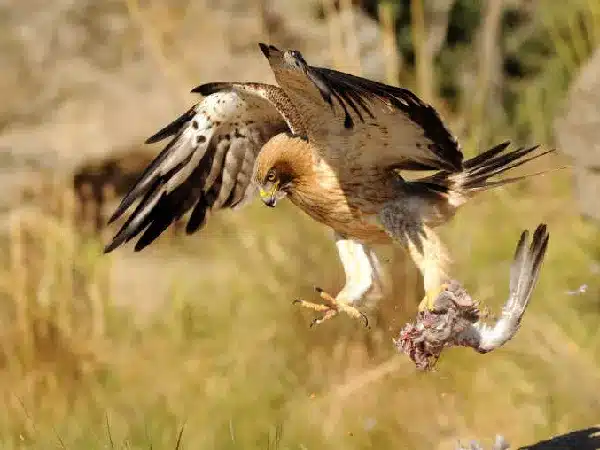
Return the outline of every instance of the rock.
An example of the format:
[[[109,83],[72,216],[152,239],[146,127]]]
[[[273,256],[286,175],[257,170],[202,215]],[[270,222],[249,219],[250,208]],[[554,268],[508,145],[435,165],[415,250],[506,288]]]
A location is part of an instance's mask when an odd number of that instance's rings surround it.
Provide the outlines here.
[[[225,80],[274,82],[273,76],[257,45],[261,41],[302,51],[311,64],[331,66],[329,22],[319,19],[316,11],[319,1],[258,0],[254,1],[178,0],[153,2],[112,0],[57,0],[52,2],[32,1],[0,6],[0,45],[5,63],[0,74],[0,85],[3,95],[0,111],[0,234],[12,213],[33,211],[50,216],[63,209],[61,201],[72,194],[64,188],[75,187],[74,210],[79,231],[99,231],[117,201],[165,143],[144,146],[142,142],[200,98],[189,90],[204,82]],[[120,268],[113,273],[115,295],[127,301],[140,288],[134,280],[160,279],[167,284],[168,276],[161,271],[160,258],[151,259],[150,252],[138,255],[122,252],[112,258]],[[381,79],[384,73],[383,60],[378,47],[378,25],[358,9],[353,15],[353,28],[344,28],[351,38],[365,75]],[[147,296],[163,297],[154,288]],[[135,273],[129,273],[130,266],[139,268]],[[149,264],[139,263],[147,257]]]
[[[329,24],[316,16],[316,2],[285,2],[278,0],[249,2],[234,0],[219,2],[208,0],[194,2],[178,1],[148,4],[134,0],[130,4],[138,5],[139,11],[130,11],[122,0],[109,0],[105,2],[60,0],[50,3],[30,2],[5,10],[0,6],[0,36],[3,40],[2,49],[8,63],[0,75],[0,86],[3,92],[3,107],[0,111],[0,150],[12,153],[21,161],[25,172],[31,168],[25,160],[44,161],[44,167],[66,174],[93,159],[121,151],[122,147],[138,145],[199,98],[189,93],[191,88],[201,83],[218,80],[248,80],[274,82],[273,77],[257,46],[258,41],[270,40],[279,46],[298,48],[313,65],[330,65]],[[377,46],[379,33],[377,24],[359,10],[354,10],[351,34],[358,45],[358,55],[366,76],[377,78],[383,76],[383,60]],[[332,24],[348,22],[346,10]],[[147,147],[153,154],[159,153],[159,146]],[[13,164],[12,172],[21,170]],[[8,180],[0,178],[1,185]]]
[[[571,158],[575,168],[574,173],[576,197],[581,214],[600,223],[600,165],[600,49],[598,49],[584,66],[570,88],[563,113],[555,122],[555,131],[560,151]]]

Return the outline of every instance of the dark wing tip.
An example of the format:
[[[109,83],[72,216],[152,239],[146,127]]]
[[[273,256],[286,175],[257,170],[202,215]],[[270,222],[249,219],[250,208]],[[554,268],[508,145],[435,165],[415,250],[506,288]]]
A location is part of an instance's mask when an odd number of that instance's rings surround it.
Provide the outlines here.
[[[540,236],[548,234],[547,229],[547,224],[543,223],[541,223],[536,227],[535,234],[540,235]]]
[[[464,169],[469,169],[474,168],[481,164],[484,161],[493,159],[496,156],[501,153],[510,145],[510,141],[507,140],[485,151],[474,157],[469,159],[463,163]]]
[[[544,252],[548,244],[550,234],[547,229],[547,225],[544,223],[539,224],[534,233],[534,238],[533,236],[531,247],[532,249],[536,248],[540,248],[540,251]]]
[[[538,277],[540,269],[546,253],[548,246],[550,234],[549,233],[546,224],[542,223],[536,228],[530,247],[529,252],[531,260],[531,274],[530,289],[532,289]]]
[[[269,56],[269,47],[267,44],[260,42],[258,43],[259,47],[264,56],[268,58]]]
[[[463,170],[463,165],[464,155],[456,139],[445,125],[443,120],[437,110],[432,106],[418,100],[413,109],[406,110],[409,117],[423,129],[427,137],[435,143],[431,149],[440,159],[443,164],[448,168],[457,172]]]
[[[123,207],[126,196],[121,202],[121,203],[113,213],[110,217],[107,222],[107,225],[110,225],[122,215],[126,208]]]
[[[125,225],[119,231],[108,244],[104,247],[103,252],[105,254],[111,253],[111,252],[127,242],[139,232],[131,229]]]
[[[523,250],[525,248],[525,244],[528,239],[529,235],[529,231],[527,230],[523,230],[522,232],[516,248],[515,257],[514,259],[516,260],[518,256]]]
[[[207,210],[210,206],[204,193],[201,193],[197,203],[192,211],[185,229],[186,234],[190,235],[203,228],[206,222],[207,216]]]
[[[227,83],[215,82],[207,83],[198,86],[194,88],[189,92],[194,93],[198,93],[203,96],[207,96],[220,91],[224,89],[228,86]]]
[[[258,44],[261,51],[266,58],[270,58],[271,52],[281,52],[278,48],[273,45],[260,42],[259,44]]]
[[[144,141],[145,144],[152,144],[158,142],[167,136],[162,136],[162,130],[151,136]]]
[[[111,242],[104,247],[103,252],[105,254],[107,254],[111,252],[119,246],[119,245],[114,238]]]
[[[111,224],[123,215],[123,214],[135,201],[140,195],[144,195],[150,188],[149,184],[145,186],[142,183],[146,174],[142,174],[142,175],[137,181],[135,186],[127,193],[111,216],[110,217],[107,222],[107,226]]]
[[[326,102],[331,104],[331,97],[335,97],[340,103],[346,114],[345,125],[353,125],[348,119],[348,105],[361,119],[361,110],[373,118],[373,115],[363,100],[367,98],[376,99],[390,105],[404,113],[408,119],[422,129],[424,134],[432,143],[427,148],[436,155],[436,168],[456,172],[463,170],[463,154],[456,139],[450,132],[434,107],[424,102],[408,89],[391,86],[386,84],[331,69],[321,67],[309,66],[307,72],[308,77],[319,91]]]
[[[196,112],[196,104],[187,111],[153,135],[145,140],[145,144],[150,144],[158,142],[166,138],[174,135],[178,133],[181,129],[185,123],[192,119]]]

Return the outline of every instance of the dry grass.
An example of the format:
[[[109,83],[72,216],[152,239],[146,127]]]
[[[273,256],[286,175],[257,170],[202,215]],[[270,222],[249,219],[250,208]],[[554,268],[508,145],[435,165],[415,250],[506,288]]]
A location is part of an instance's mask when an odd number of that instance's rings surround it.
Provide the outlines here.
[[[591,273],[593,234],[568,208],[568,177],[564,174],[540,179],[536,184],[490,193],[468,208],[443,231],[456,259],[456,273],[477,297],[496,307],[504,300],[510,256],[519,230],[547,220],[553,238],[532,307],[517,338],[504,349],[484,357],[460,348],[446,353],[435,374],[418,374],[406,359],[394,355],[391,338],[414,311],[395,309],[398,297],[385,299],[373,330],[366,331],[344,318],[317,329],[308,329],[309,316],[289,304],[299,295],[310,296],[313,283],[334,287],[342,280],[331,246],[322,229],[287,206],[276,212],[254,205],[244,213],[250,229],[261,233],[242,232],[234,213],[213,218],[202,239],[186,239],[186,249],[161,245],[154,251],[164,259],[197,254],[199,275],[191,271],[176,279],[169,301],[140,323],[134,310],[111,305],[105,290],[111,257],[101,257],[99,242],[80,242],[67,223],[38,217],[15,218],[2,278],[5,323],[2,344],[2,394],[5,407],[0,418],[3,447],[46,448],[49,441],[72,449],[106,446],[110,436],[117,447],[168,448],[175,445],[178,431],[184,424],[183,448],[267,448],[279,428],[279,448],[449,448],[453,439],[504,433],[512,442],[525,444],[559,433],[595,424],[599,407],[600,339],[595,326],[599,278]],[[565,292],[587,282],[587,293],[575,296]],[[401,292],[402,280],[396,280],[396,295]]]
[[[314,296],[311,287],[338,288],[343,277],[327,232],[286,204],[274,211],[254,204],[242,213],[223,213],[212,218],[201,236],[169,243],[164,240],[146,254],[157,265],[153,276],[159,278],[162,264],[183,259],[194,262],[172,279],[172,291],[141,320],[137,303],[146,301],[142,294],[120,307],[111,302],[110,272],[120,255],[102,256],[100,239],[82,237],[73,226],[74,204],[68,190],[58,188],[57,202],[64,211],[57,216],[15,211],[11,217],[9,234],[2,242],[0,285],[2,338],[0,348],[0,447],[5,448],[175,448],[181,431],[181,449],[267,449],[452,448],[457,438],[490,438],[500,432],[516,445],[529,444],[556,434],[597,424],[600,407],[600,334],[598,330],[600,286],[597,261],[600,256],[597,230],[579,220],[573,205],[568,170],[485,194],[462,211],[442,232],[455,258],[455,274],[475,297],[497,308],[505,299],[511,255],[520,231],[546,221],[551,234],[549,251],[531,307],[516,338],[503,349],[485,356],[460,348],[446,352],[435,373],[417,374],[408,360],[395,354],[391,339],[412,315],[419,295],[414,269],[404,266],[399,253],[382,250],[382,255],[395,257],[388,265],[395,289],[370,315],[374,326],[368,331],[344,317],[310,330],[308,314],[291,306],[293,298]],[[568,294],[585,283],[586,293]],[[548,165],[564,164],[557,156]],[[155,281],[149,273],[148,286]]]

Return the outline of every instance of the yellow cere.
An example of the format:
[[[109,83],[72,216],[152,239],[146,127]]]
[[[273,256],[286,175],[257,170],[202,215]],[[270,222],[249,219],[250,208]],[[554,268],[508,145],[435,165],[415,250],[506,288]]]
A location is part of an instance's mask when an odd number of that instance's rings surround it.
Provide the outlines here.
[[[276,183],[272,185],[271,189],[270,189],[267,191],[261,188],[259,193],[260,193],[261,198],[267,198],[273,196],[276,191],[277,191],[278,185],[277,183]]]

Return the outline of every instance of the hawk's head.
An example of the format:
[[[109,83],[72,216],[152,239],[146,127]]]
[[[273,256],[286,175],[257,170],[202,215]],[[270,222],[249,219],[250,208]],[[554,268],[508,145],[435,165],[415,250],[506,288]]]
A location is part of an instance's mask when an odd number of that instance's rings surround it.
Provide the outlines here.
[[[274,207],[278,201],[284,198],[292,192],[297,183],[305,177],[310,172],[310,158],[311,152],[305,139],[286,133],[282,133],[275,136],[266,143],[261,150],[256,160],[253,178],[253,182],[258,186],[260,197],[267,206]]]

